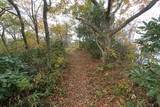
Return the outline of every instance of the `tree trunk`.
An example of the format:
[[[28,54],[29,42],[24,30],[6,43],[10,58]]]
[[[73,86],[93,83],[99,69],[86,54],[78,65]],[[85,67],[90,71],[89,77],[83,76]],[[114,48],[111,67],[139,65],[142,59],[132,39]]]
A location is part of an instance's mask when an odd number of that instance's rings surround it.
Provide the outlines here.
[[[110,59],[109,60],[110,55],[109,54],[112,48],[111,47],[112,43],[111,45],[111,37],[108,35],[107,34],[104,38],[103,42],[104,42],[103,50],[104,48],[102,55],[102,62],[104,65],[107,64]]]
[[[102,52],[102,56],[101,61],[102,59],[102,63],[104,66],[107,62],[106,58],[107,60],[107,56],[105,52],[106,51]]]
[[[48,51],[47,62],[47,66],[50,70],[52,68],[51,66],[51,62],[50,53],[51,55],[50,50],[51,52],[50,47],[50,38],[48,24],[47,19],[47,15],[49,8],[50,5],[47,4],[47,0],[43,0],[44,4],[43,9],[43,20],[45,32],[45,38]]]
[[[8,0],[8,1],[15,9],[17,13],[18,17],[20,21],[21,27],[21,32],[25,46],[25,49],[28,49],[29,48],[25,34],[25,30],[24,32],[25,29],[23,19],[22,19],[20,11],[18,7],[14,2],[13,0]]]
[[[49,31],[47,19],[48,5],[46,0],[43,0],[44,4],[43,9],[43,20],[45,32],[45,38],[48,51],[49,49],[50,51],[50,40]]]
[[[37,43],[39,46],[40,42],[38,31],[38,26],[36,21],[34,25],[35,28],[36,40]]]

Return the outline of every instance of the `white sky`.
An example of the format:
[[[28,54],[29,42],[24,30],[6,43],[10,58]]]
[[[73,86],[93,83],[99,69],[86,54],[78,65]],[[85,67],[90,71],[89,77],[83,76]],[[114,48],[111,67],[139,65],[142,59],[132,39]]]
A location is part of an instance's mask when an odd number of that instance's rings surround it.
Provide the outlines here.
[[[138,25],[139,26],[143,25],[142,21],[146,21],[147,22],[151,20],[151,18],[154,18],[152,17],[157,18],[160,16],[160,1],[149,10],[140,16],[136,19],[134,19],[136,20],[132,22],[134,23],[135,21],[135,24],[137,20],[139,22]],[[140,37],[142,35],[136,34],[135,33],[134,39],[136,39]]]
[[[143,24],[140,22],[144,21],[148,21],[153,17],[158,18],[156,17],[160,16],[160,0],[158,3],[149,10],[135,20],[130,24],[134,23],[133,24],[137,23],[138,20],[138,26]],[[69,17],[65,17],[62,15],[58,15],[60,16],[56,16],[56,19],[53,19],[53,18],[48,20],[48,22],[51,26],[51,24],[56,24],[56,21],[54,20],[57,20],[58,23],[68,22],[70,19]],[[76,39],[76,35],[75,37],[76,34],[73,32],[75,31],[71,32],[74,34],[73,39]],[[141,35],[136,34],[134,37],[135,38],[137,38]],[[133,7],[133,9],[135,8],[137,7]],[[130,26],[129,24],[128,27]],[[76,23],[78,23],[77,21]]]

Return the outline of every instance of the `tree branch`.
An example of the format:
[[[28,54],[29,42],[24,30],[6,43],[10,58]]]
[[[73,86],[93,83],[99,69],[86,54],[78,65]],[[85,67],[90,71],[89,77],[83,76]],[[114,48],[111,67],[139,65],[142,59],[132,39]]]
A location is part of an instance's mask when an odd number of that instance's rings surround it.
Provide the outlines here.
[[[155,5],[159,0],[152,0],[147,6],[137,13],[128,19],[121,25],[117,28],[112,31],[110,35],[111,36],[112,36],[122,29],[132,21],[144,13]]]
[[[36,18],[37,16],[39,10],[42,5],[42,1],[41,1],[35,13]]]
[[[100,44],[99,44],[96,36],[96,43],[98,47],[101,51],[102,55],[104,52],[104,51]]]
[[[0,12],[0,18],[4,13],[5,15],[5,10],[2,9]]]
[[[87,25],[93,29],[93,31],[97,32],[98,34],[102,36],[99,28],[97,28],[94,24],[90,23],[82,18],[80,18],[76,17],[76,19]]]
[[[119,2],[117,8],[111,13],[114,14],[118,11],[122,4],[123,3],[122,0],[121,0],[120,4]]]
[[[5,12],[7,12],[13,15],[18,16],[16,13],[10,11],[10,9],[7,9],[7,8],[2,8],[2,7],[0,7],[3,10],[0,12],[0,18]],[[3,12],[3,13],[2,12]],[[2,13],[2,14],[1,13]]]

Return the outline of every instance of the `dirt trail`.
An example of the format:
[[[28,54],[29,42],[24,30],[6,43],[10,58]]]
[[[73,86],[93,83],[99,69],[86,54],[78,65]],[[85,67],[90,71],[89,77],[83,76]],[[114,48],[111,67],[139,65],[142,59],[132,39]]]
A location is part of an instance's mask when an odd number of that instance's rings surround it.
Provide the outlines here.
[[[70,65],[69,69],[65,74],[64,78],[65,78],[64,82],[67,86],[67,96],[64,98],[63,99],[61,106],[68,107],[89,107],[89,98],[90,98],[88,90],[89,84],[88,71],[90,71],[95,70],[96,66],[98,63],[98,61],[92,59],[82,51],[78,50],[76,50],[71,53],[70,54]]]
[[[66,95],[62,95],[62,96],[58,98],[58,101],[56,105],[52,107],[114,107],[118,104],[116,96],[112,95],[110,92],[112,91],[112,87],[115,83],[115,81],[119,80],[117,77],[118,74],[119,76],[119,72],[113,70],[105,71],[101,72],[96,70],[98,64],[99,66],[100,62],[100,61],[92,58],[83,51],[78,49],[70,53],[69,57],[70,61],[68,69],[63,74],[63,78],[62,83],[61,85],[66,87]]]

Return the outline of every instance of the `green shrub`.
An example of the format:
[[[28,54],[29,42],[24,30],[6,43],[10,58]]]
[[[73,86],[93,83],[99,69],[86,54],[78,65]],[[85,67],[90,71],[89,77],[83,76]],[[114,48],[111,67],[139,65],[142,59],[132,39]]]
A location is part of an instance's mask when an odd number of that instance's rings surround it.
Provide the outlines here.
[[[10,56],[0,56],[0,106],[35,106],[44,105],[45,102],[41,100],[48,96],[53,94],[55,92],[56,94],[56,83],[58,82],[60,75],[61,71],[66,67],[65,52],[63,44],[61,41],[54,41],[52,45],[52,46],[51,50],[39,49],[32,49],[25,51],[12,52]],[[51,64],[51,68],[50,70],[47,64],[49,63]]]
[[[0,73],[4,73],[8,71],[15,72],[13,71],[22,72],[20,71],[24,72],[33,73],[37,71],[32,67],[31,67],[26,63],[21,61],[21,59],[20,61],[18,57],[6,56],[1,56],[0,59]],[[29,71],[31,72],[28,72]]]
[[[155,19],[157,18],[152,18],[152,20],[148,22],[143,22],[144,24],[144,26],[137,27],[142,31],[139,32],[137,32],[143,36],[139,39],[137,39],[137,43],[141,45],[141,51],[144,52],[150,52],[159,53],[160,51],[160,38],[159,40],[160,36],[160,16],[159,18]]]
[[[155,97],[156,98],[158,103],[160,104],[160,65],[156,64],[148,63],[150,64],[142,65],[144,66],[138,69],[133,70],[128,74],[133,77],[133,81],[137,83],[142,87],[146,88],[149,91],[145,94],[148,95],[150,95]]]
[[[140,49],[141,53],[140,58],[141,56],[143,60],[140,63],[139,67],[138,67],[130,72],[129,73],[130,76],[132,76],[133,81],[139,84],[139,86],[143,87],[143,88],[147,89],[147,91],[146,95],[151,96],[156,99],[157,102],[160,106],[160,66],[158,62],[157,61],[159,60],[154,57],[158,54],[159,56],[160,44],[160,38],[159,40],[160,32],[160,26],[159,21],[160,23],[160,16],[158,19],[152,18],[152,20],[148,22],[143,22],[144,24],[144,26],[141,26],[138,28],[142,30],[138,33],[143,35],[142,36],[142,37],[136,41],[141,46]]]
[[[0,92],[0,102],[4,100],[6,100],[19,94],[20,92],[28,90],[32,88],[31,79],[31,75],[33,75],[36,71],[35,69],[29,66],[28,65],[17,58],[5,56],[1,56],[0,59],[0,87],[1,85]]]
[[[80,45],[81,45],[81,47],[86,49],[93,58],[97,58],[97,59],[101,58],[102,54],[101,56],[101,52],[95,41],[91,39],[87,39],[84,41],[82,41]]]
[[[59,61],[60,57],[61,59],[65,59],[64,56],[65,58],[65,53],[64,46],[62,41],[56,40],[57,41],[52,41],[51,50],[49,51],[45,49],[41,48],[32,49],[25,51],[19,51],[11,53],[11,56],[17,57],[23,62],[24,62],[30,66],[34,67],[35,68],[39,71],[41,71],[45,69],[45,70],[49,70],[50,68],[50,66],[48,65],[52,65],[52,66],[54,70],[56,64],[56,69],[59,68],[64,68],[66,66],[65,61],[61,62],[61,65]],[[51,64],[47,64],[50,62]]]

